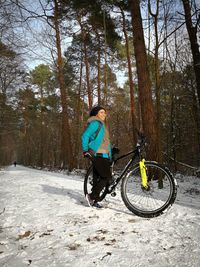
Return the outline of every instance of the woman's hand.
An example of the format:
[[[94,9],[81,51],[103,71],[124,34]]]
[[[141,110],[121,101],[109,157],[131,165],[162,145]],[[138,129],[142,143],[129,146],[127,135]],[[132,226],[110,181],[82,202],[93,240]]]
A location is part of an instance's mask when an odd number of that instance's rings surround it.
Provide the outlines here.
[[[91,160],[93,159],[93,155],[90,151],[87,151],[83,152],[84,159],[85,158],[87,158]]]

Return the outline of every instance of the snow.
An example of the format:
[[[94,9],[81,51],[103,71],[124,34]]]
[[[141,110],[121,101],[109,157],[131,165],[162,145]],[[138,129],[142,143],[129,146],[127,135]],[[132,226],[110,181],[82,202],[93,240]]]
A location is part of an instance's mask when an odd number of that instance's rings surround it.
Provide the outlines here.
[[[0,267],[22,267],[26,266],[37,267],[43,266],[54,267],[89,267],[93,266],[104,267],[136,267],[158,266],[163,267],[171,266],[190,267],[200,267],[200,178],[177,175],[178,187],[178,193],[176,201],[170,210],[157,218],[147,219],[139,217],[129,212],[123,203],[119,191],[114,199],[110,195],[103,203],[106,208],[99,210],[88,207],[83,194],[83,176],[73,174],[69,175],[32,169],[21,166],[11,166],[0,171]]]

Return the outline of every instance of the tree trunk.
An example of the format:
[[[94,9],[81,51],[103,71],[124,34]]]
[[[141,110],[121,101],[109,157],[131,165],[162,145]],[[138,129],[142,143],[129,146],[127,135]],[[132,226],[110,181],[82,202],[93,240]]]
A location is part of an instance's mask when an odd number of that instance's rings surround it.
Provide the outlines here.
[[[130,92],[130,101],[131,115],[133,140],[133,144],[136,144],[137,140],[136,132],[135,129],[138,129],[138,126],[136,118],[135,100],[134,97],[134,86],[132,73],[131,62],[129,47],[129,41],[126,29],[126,24],[124,12],[122,8],[120,7],[121,12],[123,21],[123,30],[125,38],[126,52],[127,59],[128,65],[129,84]]]
[[[44,129],[44,114],[43,107],[44,103],[43,94],[43,89],[44,88],[40,87],[40,148],[39,165],[41,167],[43,167],[44,161],[44,140],[45,136]]]
[[[154,14],[151,9],[151,5],[150,0],[148,2],[148,6],[149,12],[153,18],[154,22],[155,40],[155,56],[154,60],[155,78],[155,84],[156,104],[156,118],[157,136],[158,156],[158,161],[162,163],[161,144],[161,102],[160,97],[161,93],[160,90],[161,84],[160,77],[159,54],[159,46],[158,27],[159,6],[159,0],[157,0],[156,5],[156,11]]]
[[[76,135],[75,142],[75,149],[76,165],[79,169],[80,154],[79,152],[80,144],[80,139],[81,115],[81,93],[82,83],[83,65],[83,60],[81,56],[80,76],[79,81],[79,82],[77,98],[76,118],[76,122],[75,137]]]
[[[150,149],[148,157],[151,159],[157,160],[158,158],[157,137],[155,118],[153,107],[152,97],[151,86],[148,67],[147,62],[147,58],[143,32],[142,23],[141,13],[140,9],[139,0],[129,0],[131,11],[133,31],[133,41],[135,53],[138,79],[139,95],[139,99],[141,107],[141,111],[143,128],[144,132],[147,137],[150,144]]]
[[[200,115],[199,113],[198,102],[195,94],[195,90],[193,90],[192,93],[192,98],[193,102],[192,109],[192,114],[194,118],[195,126],[195,130],[197,138],[197,142],[196,145],[198,146],[199,156],[200,154],[200,130],[199,132],[200,126]],[[199,157],[198,164],[199,165],[200,163],[200,159]]]
[[[97,72],[98,70],[97,75],[97,91],[98,105],[101,105],[101,47],[100,36],[97,29],[96,30],[94,26],[93,29],[95,33],[97,40],[98,44],[97,53]]]
[[[108,83],[107,79],[108,81],[107,72],[107,40],[106,25],[105,13],[104,11],[103,20],[104,26],[104,30],[105,46],[105,51],[104,49],[105,56],[104,71],[104,94],[103,105],[106,106],[107,106],[108,102],[107,104],[108,99],[107,101],[108,93]]]
[[[199,25],[193,26],[191,13],[191,9],[190,5],[189,0],[182,0],[185,14],[186,25],[188,33],[191,46],[192,53],[193,59],[193,64],[196,80],[197,87],[197,91],[199,106],[200,104],[200,56],[199,47],[197,39],[197,26]]]
[[[98,101],[98,105],[101,105],[101,59],[100,46],[101,48],[100,44],[100,40],[98,38],[98,45],[99,43],[98,50],[98,62],[97,60],[98,68],[98,79],[97,77],[98,85],[97,91]]]
[[[81,33],[83,45],[84,62],[85,63],[86,73],[87,92],[88,94],[88,102],[89,110],[91,110],[93,103],[93,99],[92,92],[90,84],[90,72],[89,67],[88,56],[86,40],[86,32],[82,24],[81,19],[81,15],[78,15],[77,20],[81,28]]]
[[[54,14],[54,23],[56,35],[57,60],[58,77],[59,81],[60,91],[61,95],[62,115],[62,135],[61,146],[62,144],[61,152],[61,156],[63,164],[63,168],[68,167],[69,170],[72,170],[74,166],[73,165],[73,156],[72,152],[71,135],[70,127],[69,122],[68,108],[67,99],[67,94],[65,86],[63,68],[63,63],[61,49],[60,31],[59,27],[58,14],[58,4],[57,0],[54,0],[55,7]]]
[[[85,57],[84,58],[86,70],[86,77],[87,85],[88,95],[88,99],[89,109],[91,110],[93,104],[92,93],[90,83],[90,79],[89,75],[90,77],[89,70],[89,65],[87,51],[87,47],[85,37],[85,32],[83,33],[84,39],[84,53]]]
[[[176,159],[177,161],[176,143],[177,134],[176,133],[176,127],[174,113],[175,115],[175,98],[174,92],[173,88],[170,94],[171,105],[170,110],[170,150],[169,148],[170,158],[172,152],[172,158],[175,160],[173,161],[174,167],[174,171],[177,172],[177,164]]]

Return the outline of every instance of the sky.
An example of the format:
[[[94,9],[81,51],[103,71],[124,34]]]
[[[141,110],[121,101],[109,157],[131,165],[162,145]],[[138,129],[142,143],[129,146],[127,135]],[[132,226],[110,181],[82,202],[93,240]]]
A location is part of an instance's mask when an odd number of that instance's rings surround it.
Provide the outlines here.
[[[83,193],[83,181],[84,171],[80,170],[73,173],[50,172],[28,168],[17,165],[17,167],[11,166],[0,170],[0,267],[23,267],[27,266],[36,267],[44,266],[53,267],[144,267],[148,266],[155,267],[200,267],[200,189],[200,178],[193,176],[176,175],[178,186],[177,198],[172,208],[162,215],[158,217],[150,219],[141,218],[131,213],[125,206],[121,198],[119,188],[115,199],[110,196],[101,203],[105,208],[98,210],[87,206]]]
[[[16,29],[17,32],[25,42],[28,46],[22,50],[22,54],[24,54],[24,60],[26,67],[27,65],[27,70],[31,70],[40,64],[52,64],[55,59],[52,58],[52,53],[56,58],[56,51],[55,38],[49,39],[48,35],[55,35],[55,33],[47,24],[45,20],[32,18],[27,20],[28,24],[22,24],[23,27],[20,27]],[[38,1],[34,2],[28,0],[24,2],[26,8],[32,11],[41,15],[44,14]],[[61,35],[62,52],[64,53],[71,44],[72,37],[66,34]],[[119,86],[123,86],[125,81],[128,79],[125,76],[125,71],[118,71],[116,76]],[[78,26],[73,26],[73,32],[77,33],[79,29]],[[29,12],[24,11],[24,16],[30,16]],[[47,1],[40,1],[44,4]],[[68,21],[69,24],[73,21]],[[66,27],[72,26],[71,24]]]
[[[20,41],[24,42],[28,46],[22,50],[22,55],[24,55],[25,62],[27,70],[31,70],[41,63],[50,64],[53,62],[52,57],[52,47],[55,53],[55,45],[53,39],[47,45],[45,31],[50,34],[50,28],[46,27],[44,21],[32,18],[28,20],[29,25],[22,24],[23,27],[16,27],[16,35]],[[38,1],[34,1],[26,0],[21,2],[24,3],[26,8],[40,14],[44,14],[39,3],[40,2],[44,4],[47,0]],[[177,23],[181,23],[177,19],[178,17],[184,19],[183,14],[181,17],[180,13],[182,13],[182,6],[180,2],[173,2],[171,9],[179,11],[179,16],[177,11],[176,13],[177,18],[174,18],[174,28]],[[62,37],[62,47],[63,53],[71,43],[72,38],[66,35]],[[122,86],[127,79],[125,76],[125,71],[119,71],[117,74],[117,80],[119,85]],[[173,55],[174,47],[174,35],[166,45],[170,51],[171,55]],[[154,40],[153,27],[150,34],[151,38],[150,43],[151,46],[149,50],[154,51]],[[148,39],[148,31],[146,30],[145,29],[144,33],[146,40]],[[146,16],[146,12],[143,7],[142,12],[144,19]],[[163,35],[160,33],[163,31],[159,31],[159,37],[162,41]],[[25,16],[31,15],[24,10],[24,13]],[[147,29],[146,20],[144,22],[144,28]],[[160,47],[160,53],[163,55],[162,47]],[[73,28],[73,31],[77,31],[79,29]],[[186,52],[182,46],[181,51]],[[155,12],[155,7],[152,7],[153,12]],[[182,32],[177,35],[182,37]],[[195,4],[200,4],[198,0]],[[168,29],[168,33],[171,31]],[[181,46],[182,42],[179,44]],[[148,44],[148,41],[145,43]],[[171,12],[169,15],[171,16]]]

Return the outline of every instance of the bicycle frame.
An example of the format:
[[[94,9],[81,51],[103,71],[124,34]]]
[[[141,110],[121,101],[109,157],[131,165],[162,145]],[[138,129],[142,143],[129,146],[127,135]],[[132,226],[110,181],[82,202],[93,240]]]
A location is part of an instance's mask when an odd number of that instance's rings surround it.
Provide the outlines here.
[[[133,154],[132,158],[130,159],[122,171],[119,177],[118,176],[114,183],[114,184],[109,187],[108,192],[109,193],[111,193],[116,187],[123,178],[124,176],[127,172],[130,167],[137,158],[141,159],[140,158],[140,153],[141,145],[137,145],[136,147],[137,148],[133,150],[113,160],[113,161],[111,165],[111,168],[113,168],[113,167],[116,163],[118,161],[132,154]]]
[[[135,214],[142,217],[150,218],[158,216],[170,207],[171,207],[176,198],[177,190],[177,183],[173,176],[167,167],[152,160],[148,161],[145,160],[145,148],[147,144],[145,136],[139,133],[139,138],[136,147],[131,151],[121,156],[117,156],[118,148],[113,149],[113,157],[110,163],[110,168],[113,178],[113,183],[105,185],[105,186],[100,193],[98,201],[102,201],[106,196],[107,194],[111,194],[112,197],[116,196],[115,190],[120,181],[121,183],[121,197],[126,207]],[[86,174],[84,181],[84,195],[90,194],[94,185],[92,173],[92,164]],[[114,173],[114,166],[118,161],[127,157],[130,156],[126,161],[126,163],[123,162],[122,167],[118,172]]]

